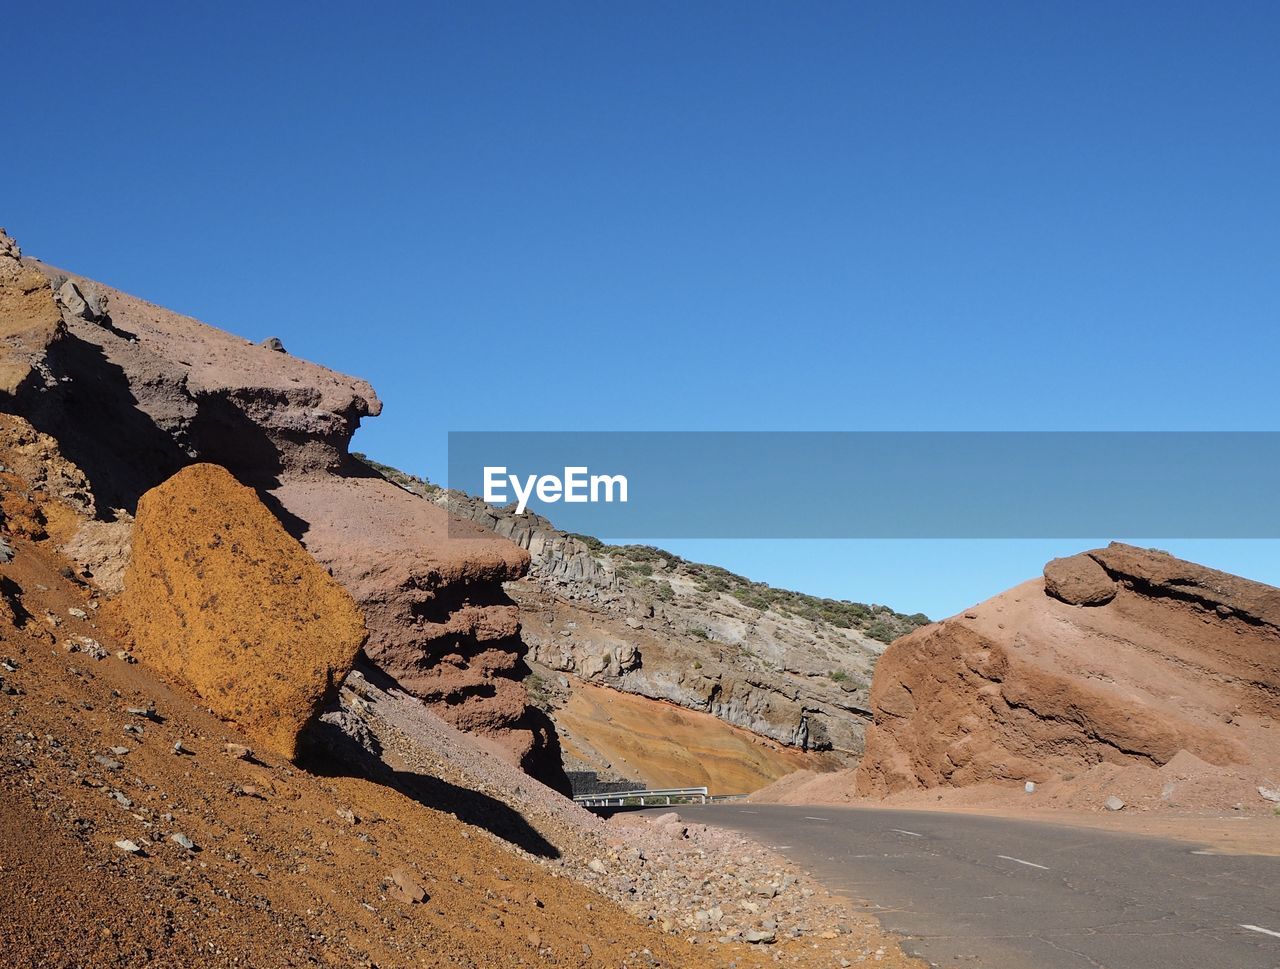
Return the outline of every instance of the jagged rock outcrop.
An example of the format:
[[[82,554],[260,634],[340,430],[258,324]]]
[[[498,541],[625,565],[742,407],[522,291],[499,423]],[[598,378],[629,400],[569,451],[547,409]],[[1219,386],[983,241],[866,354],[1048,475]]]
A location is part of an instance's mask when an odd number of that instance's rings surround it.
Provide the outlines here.
[[[62,546],[107,591],[116,591],[128,556],[133,514],[142,495],[194,461],[221,465],[259,493],[289,533],[332,570],[369,616],[370,649],[448,716],[497,740],[497,750],[564,787],[551,721],[524,702],[522,643],[513,626],[501,583],[522,574],[527,554],[491,534],[456,543],[447,541],[448,513],[389,485],[347,456],[348,444],[361,418],[378,414],[382,407],[370,385],[284,353],[278,341],[252,342],[78,276],[23,258],[11,238],[0,237],[0,409],[19,415],[55,445],[86,482],[85,511],[96,517]]]
[[[878,795],[917,788],[1048,780],[1102,764],[1164,766],[1182,751],[1210,765],[1249,764],[1275,745],[1271,737],[1280,702],[1280,590],[1181,560],[1161,552],[1115,544],[1048,565],[1045,578],[1027,582],[959,615],[896,641],[879,661],[871,693],[875,720],[855,782],[859,793]]]
[[[195,463],[143,495],[139,502],[124,593],[114,606],[139,657],[150,666],[188,685],[214,713],[239,725],[265,747],[291,759],[297,754],[298,737],[345,678],[366,638],[364,619],[350,595],[289,535],[251,489],[237,482],[223,467]]]
[[[0,361],[0,396],[12,397],[34,382],[43,383],[52,378],[41,368],[47,348],[62,335],[61,315],[55,302],[48,278],[37,269],[23,261],[20,246],[0,227]]]
[[[523,576],[528,566],[528,554],[468,522],[453,521],[444,509],[411,495],[381,478],[313,475],[290,477],[270,494],[289,513],[309,523],[303,543],[353,594],[365,610],[371,632],[366,651],[371,659],[408,691],[432,703],[441,716],[455,726],[488,738],[511,760],[556,787],[566,788],[553,727],[541,712],[529,708],[523,679],[527,675],[518,609],[501,584]]]

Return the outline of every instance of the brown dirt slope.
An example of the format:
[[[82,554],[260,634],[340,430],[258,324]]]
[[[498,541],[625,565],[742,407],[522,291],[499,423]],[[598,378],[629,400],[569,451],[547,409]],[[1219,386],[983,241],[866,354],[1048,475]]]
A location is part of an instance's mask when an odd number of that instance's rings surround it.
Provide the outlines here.
[[[1248,765],[1263,778],[1279,767],[1272,729],[1280,704],[1280,590],[1175,559],[1164,553],[1114,544],[1075,562],[1053,562],[1047,567],[1052,591],[1080,604],[1050,595],[1042,578],[1028,582],[948,620],[920,630],[892,644],[877,667],[871,694],[875,720],[856,779],[859,793],[878,795],[913,789],[1050,780],[1101,765],[1161,767],[1183,754],[1213,766]]]
[[[253,492],[219,466],[196,463],[142,496],[138,505],[131,564],[125,578],[125,592],[112,609],[125,624],[138,655],[152,667],[189,685],[217,715],[237,723],[261,745],[287,758],[295,757],[299,734],[346,675],[366,637],[363,618],[349,595],[284,529]]]

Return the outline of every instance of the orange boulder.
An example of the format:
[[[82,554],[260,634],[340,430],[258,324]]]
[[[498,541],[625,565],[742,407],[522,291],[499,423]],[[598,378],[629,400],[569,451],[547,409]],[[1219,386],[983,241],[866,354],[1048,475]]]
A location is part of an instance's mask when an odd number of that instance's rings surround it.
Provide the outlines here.
[[[142,496],[138,504],[131,560],[118,609],[142,661],[189,686],[217,715],[237,723],[266,747],[291,759],[296,754],[298,735],[345,676],[367,636],[363,616],[348,593],[290,536],[255,494],[219,465],[197,464],[184,469]]]

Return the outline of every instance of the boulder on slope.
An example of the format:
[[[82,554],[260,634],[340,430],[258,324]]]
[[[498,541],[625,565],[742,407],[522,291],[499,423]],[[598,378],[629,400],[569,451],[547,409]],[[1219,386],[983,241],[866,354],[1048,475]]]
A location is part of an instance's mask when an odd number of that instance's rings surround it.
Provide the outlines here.
[[[1099,562],[1086,553],[1054,559],[1045,565],[1043,573],[1046,593],[1068,604],[1087,606],[1103,605],[1115,597],[1116,583]]]
[[[263,746],[293,759],[299,735],[346,675],[366,638],[363,616],[348,593],[290,536],[254,493],[219,466],[196,463],[143,495],[138,504],[131,561],[117,609],[141,661],[189,686],[217,715],[237,723]]]

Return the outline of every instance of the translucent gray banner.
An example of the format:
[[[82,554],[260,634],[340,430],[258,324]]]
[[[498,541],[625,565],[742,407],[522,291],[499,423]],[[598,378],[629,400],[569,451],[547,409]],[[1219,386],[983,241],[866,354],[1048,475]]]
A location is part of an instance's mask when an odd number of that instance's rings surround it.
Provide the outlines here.
[[[1280,538],[1276,498],[1280,472],[1280,432],[451,432],[449,436],[449,486],[483,498],[501,506],[527,498],[527,509],[545,516],[562,530],[606,537],[663,538],[1087,538],[1142,535],[1175,538]]]

